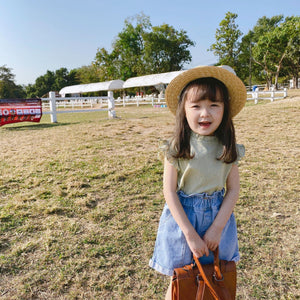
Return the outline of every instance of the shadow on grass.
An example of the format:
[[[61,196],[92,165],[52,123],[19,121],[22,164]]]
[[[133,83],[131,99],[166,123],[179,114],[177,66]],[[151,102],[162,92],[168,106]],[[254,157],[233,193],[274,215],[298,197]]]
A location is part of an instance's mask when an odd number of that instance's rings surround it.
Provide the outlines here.
[[[39,130],[56,127],[71,125],[78,124],[81,122],[61,122],[57,123],[43,123],[37,124],[19,125],[12,126],[10,123],[10,127],[2,127],[3,129],[12,131],[16,131],[35,130]]]

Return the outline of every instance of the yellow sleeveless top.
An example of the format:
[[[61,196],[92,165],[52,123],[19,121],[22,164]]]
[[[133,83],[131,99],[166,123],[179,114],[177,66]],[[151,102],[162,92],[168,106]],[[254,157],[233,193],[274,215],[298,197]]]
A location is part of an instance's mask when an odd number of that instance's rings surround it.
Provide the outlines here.
[[[227,164],[217,159],[223,153],[223,146],[216,136],[202,136],[192,132],[190,140],[191,152],[194,156],[192,159],[183,159],[181,158],[177,159],[171,156],[172,150],[168,141],[162,147],[168,160],[178,171],[178,184],[177,189],[182,190],[185,194],[190,195],[198,193],[206,193],[211,194],[216,191],[221,190],[225,187],[227,177],[231,169],[233,163],[229,164]],[[245,150],[244,145],[236,144],[238,157],[234,163],[237,164],[241,157],[245,156]]]

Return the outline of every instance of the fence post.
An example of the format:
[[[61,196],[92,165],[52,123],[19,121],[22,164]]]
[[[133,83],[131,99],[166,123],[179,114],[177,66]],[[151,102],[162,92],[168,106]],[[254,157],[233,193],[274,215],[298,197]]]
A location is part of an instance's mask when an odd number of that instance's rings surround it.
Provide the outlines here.
[[[274,100],[274,98],[275,94],[273,90],[271,93],[271,102],[275,101]]]
[[[160,103],[162,98],[163,98],[163,91],[161,91],[158,96],[158,103]]]
[[[275,101],[274,100],[274,87],[271,87],[271,102]]]
[[[56,106],[55,92],[49,92],[49,98],[50,98],[49,102],[50,106],[50,110],[51,122],[53,123],[57,123]]]
[[[113,93],[112,91],[108,91],[108,116],[111,120],[111,118],[116,118],[115,105],[114,99],[113,97]]]
[[[287,88],[284,88],[284,98],[288,97],[287,96]]]
[[[256,105],[258,103],[259,89],[260,88],[256,88],[254,94],[254,99],[255,97],[254,102]]]

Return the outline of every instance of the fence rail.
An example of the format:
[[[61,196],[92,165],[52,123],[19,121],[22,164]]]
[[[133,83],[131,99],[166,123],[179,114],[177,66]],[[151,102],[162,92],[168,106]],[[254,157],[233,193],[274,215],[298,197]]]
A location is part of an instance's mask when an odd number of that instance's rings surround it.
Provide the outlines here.
[[[55,103],[56,109],[69,108],[76,109],[74,112],[78,111],[76,108],[80,107],[81,108],[108,108],[108,97],[85,97],[65,98],[59,97],[61,98],[55,98]],[[143,97],[137,96],[139,97],[126,97],[122,98],[114,99],[115,106],[126,106],[133,105],[137,106],[142,105],[153,105],[151,106],[167,104],[166,103],[164,98],[151,97],[149,96]],[[51,98],[42,98],[42,105],[44,109],[50,109],[50,104]]]
[[[48,104],[43,102],[49,102],[49,111],[43,112],[45,114],[50,114],[52,123],[57,123],[57,113],[73,113],[93,111],[101,111],[108,110],[108,118],[116,118],[114,107],[116,106],[114,105],[113,92],[108,90],[108,96],[94,97],[80,97],[68,98],[56,97],[55,92],[49,92],[49,98],[42,98],[44,108]],[[89,110],[81,110],[77,109],[74,111],[75,105],[80,105],[81,109],[85,105],[89,105],[93,106],[96,102],[100,101],[100,107],[104,100],[107,104],[107,108],[99,107],[101,108]],[[61,106],[66,107],[68,106],[71,105],[73,109],[71,110],[63,110],[59,111],[56,109]]]
[[[285,87],[284,90],[274,91],[275,90],[265,91],[259,91],[259,89],[255,89],[257,90],[251,92],[247,92],[247,100],[254,100],[254,103],[257,104],[258,102],[258,100],[269,100],[272,102],[277,99],[282,99],[287,97],[287,90]]]
[[[122,106],[124,107],[132,105],[138,106],[143,105],[151,105],[154,107],[167,107],[165,100],[165,98],[152,95],[130,97],[128,96],[121,98],[114,99],[113,94],[108,92],[108,96],[94,97],[77,97],[69,98],[56,97],[54,92],[49,92],[49,98],[42,98],[43,114],[51,114],[51,122],[57,122],[56,114],[67,113],[89,112],[98,111],[107,111],[110,118],[116,117],[114,108],[117,106]],[[260,99],[273,101],[276,99],[282,99],[287,97],[287,89],[280,91],[259,91],[257,88],[256,91],[247,92],[247,100],[254,100],[256,105]]]
[[[153,106],[166,105],[165,99],[161,97],[156,97],[152,95],[147,95],[143,97],[142,96],[138,96],[130,97],[128,96],[121,98],[120,97],[115,100],[115,105],[118,106],[122,106],[124,107],[130,105],[140,106],[141,105],[151,105]]]
[[[126,97],[115,99],[113,98],[113,94],[108,92],[108,96],[94,97],[56,97],[54,92],[49,92],[49,98],[42,98],[43,114],[51,114],[51,122],[57,122],[57,114],[66,113],[90,112],[99,111],[108,111],[109,118],[113,118],[117,115],[115,115],[115,106],[124,106],[122,107],[133,105],[137,106],[144,105],[151,105],[154,107],[166,107],[166,104],[163,98],[155,97],[151,95],[147,95],[144,97],[139,96],[131,97]]]
[[[65,98],[59,97],[61,98],[55,98],[55,104],[57,109],[62,108],[70,108],[74,109],[78,107],[83,108],[87,107],[88,108],[100,107],[103,105],[107,105],[107,98],[109,97],[83,97],[69,98]],[[50,104],[51,98],[42,98],[42,107],[45,109],[50,109]]]

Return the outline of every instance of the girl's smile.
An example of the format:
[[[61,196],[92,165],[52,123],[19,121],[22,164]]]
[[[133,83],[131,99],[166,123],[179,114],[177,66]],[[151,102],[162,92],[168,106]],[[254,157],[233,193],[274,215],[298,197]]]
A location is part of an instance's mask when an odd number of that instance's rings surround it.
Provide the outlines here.
[[[187,99],[185,105],[185,109],[186,117],[188,124],[192,131],[198,134],[203,135],[209,136],[210,135],[214,135],[214,133],[220,125],[222,121],[224,110],[224,102],[215,102],[208,99],[202,100],[195,102]]]
[[[211,122],[199,122],[199,124],[201,127],[208,128],[210,126]]]

